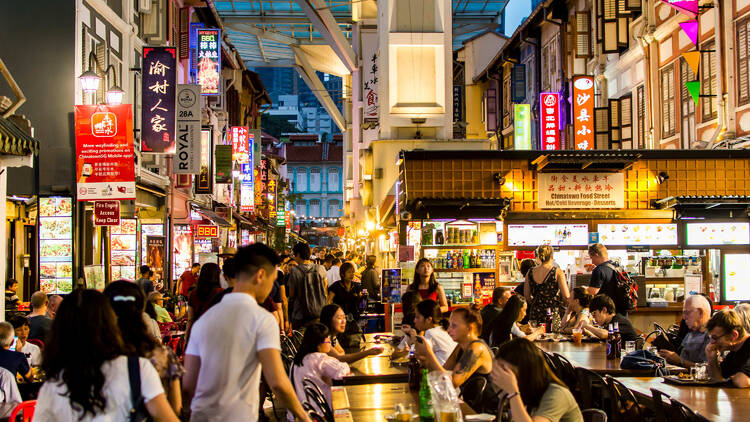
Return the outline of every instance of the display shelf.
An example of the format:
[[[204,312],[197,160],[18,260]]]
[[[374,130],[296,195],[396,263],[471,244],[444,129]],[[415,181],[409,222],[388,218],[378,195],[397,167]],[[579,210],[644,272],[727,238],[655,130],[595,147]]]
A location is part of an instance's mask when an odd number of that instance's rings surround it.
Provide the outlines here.
[[[440,269],[436,268],[432,271],[439,272],[466,272],[470,273],[487,272],[495,272],[498,270],[495,268],[471,268],[467,269],[463,268],[451,269]]]
[[[645,284],[661,284],[680,283],[684,283],[684,277],[645,277]]]
[[[447,245],[422,245],[421,248],[424,249],[483,249],[492,250],[497,249],[497,245],[464,245],[466,244],[458,245]]]

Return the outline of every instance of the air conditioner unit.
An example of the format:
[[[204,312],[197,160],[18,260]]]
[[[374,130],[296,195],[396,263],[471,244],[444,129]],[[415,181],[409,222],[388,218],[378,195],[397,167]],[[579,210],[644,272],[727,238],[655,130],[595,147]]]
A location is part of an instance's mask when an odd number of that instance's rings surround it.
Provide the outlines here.
[[[142,13],[150,13],[152,8],[152,0],[138,0],[138,11]]]

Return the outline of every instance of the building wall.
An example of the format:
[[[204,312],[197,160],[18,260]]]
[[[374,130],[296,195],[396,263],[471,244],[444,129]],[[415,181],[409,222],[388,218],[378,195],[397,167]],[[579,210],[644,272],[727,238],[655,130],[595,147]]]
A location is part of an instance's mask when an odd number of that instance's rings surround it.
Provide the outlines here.
[[[311,217],[322,218],[338,218],[342,216],[343,202],[343,168],[341,164],[331,162],[305,163],[293,162],[287,164],[287,175],[292,183],[292,194],[302,196],[295,205],[296,217],[303,221],[307,220]],[[320,183],[314,188],[311,184],[311,174],[313,170],[320,171]],[[320,211],[314,213],[312,201],[319,201]],[[329,180],[329,173],[332,169],[336,175],[331,175]],[[299,183],[301,177],[304,183]],[[335,209],[329,205],[335,205]]]

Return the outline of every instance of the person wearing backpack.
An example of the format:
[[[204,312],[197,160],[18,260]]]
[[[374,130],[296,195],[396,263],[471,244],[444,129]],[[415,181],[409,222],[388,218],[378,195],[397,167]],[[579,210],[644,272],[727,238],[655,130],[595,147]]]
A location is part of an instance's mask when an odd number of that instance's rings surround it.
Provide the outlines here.
[[[292,312],[290,316],[292,328],[297,330],[318,321],[322,309],[328,302],[326,272],[324,267],[311,261],[311,250],[308,244],[299,242],[293,246],[293,258],[297,265],[289,268],[287,283],[290,305]]]
[[[628,311],[634,310],[637,299],[637,287],[634,282],[625,271],[620,268],[617,264],[609,259],[607,248],[603,244],[597,243],[588,246],[588,253],[592,263],[597,266],[592,272],[590,283],[586,291],[591,295],[595,296],[599,294],[603,294],[609,297],[615,303],[616,313],[627,316]]]

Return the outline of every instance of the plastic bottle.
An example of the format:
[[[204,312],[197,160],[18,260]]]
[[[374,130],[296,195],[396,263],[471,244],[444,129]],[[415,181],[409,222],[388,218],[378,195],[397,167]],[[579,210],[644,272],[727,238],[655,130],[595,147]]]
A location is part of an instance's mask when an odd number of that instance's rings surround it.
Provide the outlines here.
[[[421,384],[419,392],[419,412],[420,422],[434,422],[434,413],[431,398],[431,392],[428,381],[428,373],[427,369],[422,369]]]
[[[463,268],[465,269],[469,269],[470,267],[470,258],[468,249],[465,249],[463,255]]]

